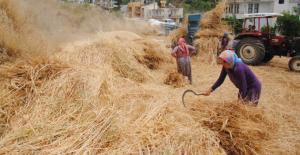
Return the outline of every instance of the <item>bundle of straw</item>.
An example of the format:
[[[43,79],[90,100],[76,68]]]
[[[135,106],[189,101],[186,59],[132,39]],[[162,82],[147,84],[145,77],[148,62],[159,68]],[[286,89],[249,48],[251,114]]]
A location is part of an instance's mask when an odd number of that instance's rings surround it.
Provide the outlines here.
[[[219,44],[219,40],[221,36],[222,36],[224,32],[229,31],[229,27],[222,20],[225,10],[225,2],[221,2],[217,4],[217,5],[213,10],[206,12],[201,20],[199,27],[199,31],[195,34],[195,38],[194,45],[196,46],[199,53],[202,54],[206,55],[206,57],[209,57],[209,62],[214,62],[217,52]]]
[[[171,85],[176,88],[181,87],[182,87],[186,84],[183,76],[181,75],[183,74],[178,73],[175,71],[171,72],[170,72],[164,82],[167,85]]]
[[[170,36],[169,34],[170,41],[172,44],[176,44],[178,42],[179,38],[184,37],[187,35],[188,23],[188,19],[189,18],[185,17],[182,23],[181,27],[180,27],[177,29],[171,32]]]

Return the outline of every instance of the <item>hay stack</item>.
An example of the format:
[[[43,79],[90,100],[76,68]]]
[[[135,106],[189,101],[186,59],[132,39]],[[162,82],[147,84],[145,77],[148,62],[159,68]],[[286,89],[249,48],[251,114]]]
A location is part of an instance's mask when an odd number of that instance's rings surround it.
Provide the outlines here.
[[[222,21],[222,20],[225,10],[225,4],[224,2],[220,2],[213,10],[206,12],[201,20],[200,24],[200,28],[198,32],[195,35],[196,41],[195,39],[194,44],[197,48],[200,55],[209,57],[209,62],[214,62],[217,51],[218,50],[219,42],[220,37],[222,36],[224,32],[229,31],[229,25],[228,27],[224,21]]]
[[[164,51],[156,44],[150,41],[144,40],[139,40],[137,41],[143,45],[143,52],[137,53],[135,54],[135,58],[136,58],[138,62],[148,67],[149,69],[154,70],[158,69],[162,63],[166,61],[168,58],[163,54],[160,53]]]
[[[173,46],[174,42],[176,44],[178,42],[179,38],[184,37],[187,35],[188,23],[188,19],[189,18],[185,17],[182,23],[181,27],[171,32],[171,34],[169,36],[170,41],[172,44]]]
[[[183,75],[175,71],[171,72],[170,72],[164,82],[166,85],[170,85],[176,88],[182,87],[187,83],[184,78]]]

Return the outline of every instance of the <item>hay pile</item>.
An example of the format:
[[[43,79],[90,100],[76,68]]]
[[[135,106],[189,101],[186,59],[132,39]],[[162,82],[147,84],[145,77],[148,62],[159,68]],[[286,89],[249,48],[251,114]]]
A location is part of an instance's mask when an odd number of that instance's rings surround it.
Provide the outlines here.
[[[225,2],[221,2],[217,4],[217,5],[213,10],[206,12],[201,20],[200,24],[200,28],[198,32],[195,35],[196,41],[195,39],[194,44],[197,48],[197,49],[202,56],[206,56],[205,55],[209,57],[209,62],[214,62],[217,52],[219,44],[220,37],[222,36],[224,32],[228,32],[230,30],[229,27],[222,19],[224,15],[225,9]]]
[[[272,121],[267,117],[262,109],[255,107],[253,107],[234,102],[221,105],[205,105],[201,103],[194,104],[191,109],[191,113],[197,120],[202,121],[202,124],[211,130],[216,132],[220,141],[220,146],[225,150],[227,154],[265,154],[269,152],[269,149],[272,149],[268,142],[271,140],[272,135],[276,133],[279,125]]]
[[[172,44],[172,46],[178,42],[179,38],[184,37],[187,35],[188,23],[188,19],[189,18],[185,17],[182,23],[181,27],[178,28],[171,32],[170,36],[169,34],[169,39]]]
[[[10,56],[9,56],[6,48],[2,47],[0,47],[0,64],[2,64],[10,60]]]
[[[41,87],[45,83],[50,80],[52,80],[59,76],[63,70],[67,70],[68,66],[61,63],[61,62],[54,60],[48,60],[48,58],[44,58],[38,57],[40,58],[36,58],[28,60],[18,60],[12,64],[13,63],[7,63],[1,66],[0,71],[0,76],[1,76],[0,80],[2,85],[1,88],[2,90],[1,95],[1,101],[0,105],[2,112],[0,115],[0,120],[1,124],[9,124],[11,119],[12,119],[20,107],[26,106],[32,102],[37,94],[37,89]],[[7,126],[0,130],[0,135],[1,135],[11,128]]]
[[[161,53],[163,50],[162,48],[158,48],[161,46],[158,46],[151,42],[144,40],[139,40],[144,46],[143,51],[145,52],[137,53],[135,56],[135,57],[138,61],[140,63],[147,66],[150,69],[154,70],[158,69],[163,62],[168,60],[168,59],[165,54],[161,54]]]
[[[182,74],[181,74],[176,71],[172,71],[174,72],[170,72],[166,78],[164,82],[167,85],[171,85],[176,88],[182,87],[186,85],[187,84],[187,80],[186,82]]]
[[[148,84],[144,81],[136,81],[137,76],[125,75],[134,73],[134,69],[143,76],[148,74],[147,79],[158,80],[153,78],[156,73],[144,66],[139,64],[135,57],[135,53],[143,53],[144,44],[137,41],[125,41],[121,43],[117,40],[106,36],[87,44],[75,46],[73,50],[69,48],[55,54],[58,61],[66,63],[70,69],[58,70],[54,69],[43,71],[42,59],[38,66],[30,60],[19,67],[18,63],[7,64],[5,68],[11,68],[10,74],[1,80],[1,84],[7,84],[16,77],[22,79],[28,86],[25,92],[26,96],[30,95],[30,99],[23,99],[13,95],[4,96],[8,92],[14,94],[18,91],[9,87],[1,90],[6,92],[1,95],[1,105],[9,107],[14,114],[6,118],[5,126],[0,142],[0,154],[10,153],[15,154],[21,152],[25,154],[60,154],[77,153],[82,154],[86,153],[97,154],[122,154],[151,153],[156,154],[163,153],[190,152],[206,154],[211,151],[216,152],[223,152],[218,147],[216,138],[210,130],[204,129],[193,121],[185,122],[186,114],[178,114],[177,108],[173,106],[166,95],[169,88],[156,88],[156,84]],[[21,99],[23,104],[16,106],[12,105],[15,99]],[[41,74],[29,69],[36,68]],[[162,51],[161,55],[170,55],[166,52]],[[115,70],[114,64],[118,66],[119,71]],[[144,87],[148,85],[153,85],[153,88]],[[27,71],[32,71],[32,76]],[[29,85],[30,84],[38,83],[38,85]],[[115,56],[119,56],[117,61]]]

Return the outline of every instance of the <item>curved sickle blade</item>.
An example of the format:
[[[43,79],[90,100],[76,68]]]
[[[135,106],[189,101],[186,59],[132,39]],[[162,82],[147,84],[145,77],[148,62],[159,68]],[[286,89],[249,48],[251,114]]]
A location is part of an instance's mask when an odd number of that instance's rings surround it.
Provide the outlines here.
[[[182,103],[184,107],[186,107],[184,99],[185,95],[189,92],[193,93],[193,94],[198,96],[203,95],[205,94],[201,93],[197,93],[194,91],[190,89],[186,90],[185,90],[182,96]]]

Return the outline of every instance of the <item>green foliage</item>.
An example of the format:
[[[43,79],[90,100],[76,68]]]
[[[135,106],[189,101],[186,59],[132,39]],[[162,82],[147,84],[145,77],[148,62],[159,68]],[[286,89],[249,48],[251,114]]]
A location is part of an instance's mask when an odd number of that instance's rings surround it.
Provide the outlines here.
[[[131,1],[129,0],[121,0],[123,1],[120,3],[125,5],[129,3]]]
[[[272,34],[276,34],[275,33],[277,29],[277,26],[272,26],[274,27],[270,27],[270,31]],[[261,26],[261,32],[266,32],[267,34],[268,30],[268,27],[267,26],[263,26],[262,28]]]
[[[300,36],[300,23],[299,16],[288,13],[284,13],[284,15],[280,17],[278,17],[277,21],[276,25],[277,24],[278,31],[282,34],[290,37],[299,36]]]
[[[238,19],[234,16],[230,17],[227,17],[223,20],[227,22],[227,24],[231,26],[234,31],[235,34],[237,34],[241,32],[242,31],[242,27],[243,21],[244,20]]]
[[[190,5],[190,10],[188,11],[197,12],[202,12],[210,10],[215,7],[216,4],[215,1],[209,0],[191,0],[191,3],[186,5]]]

